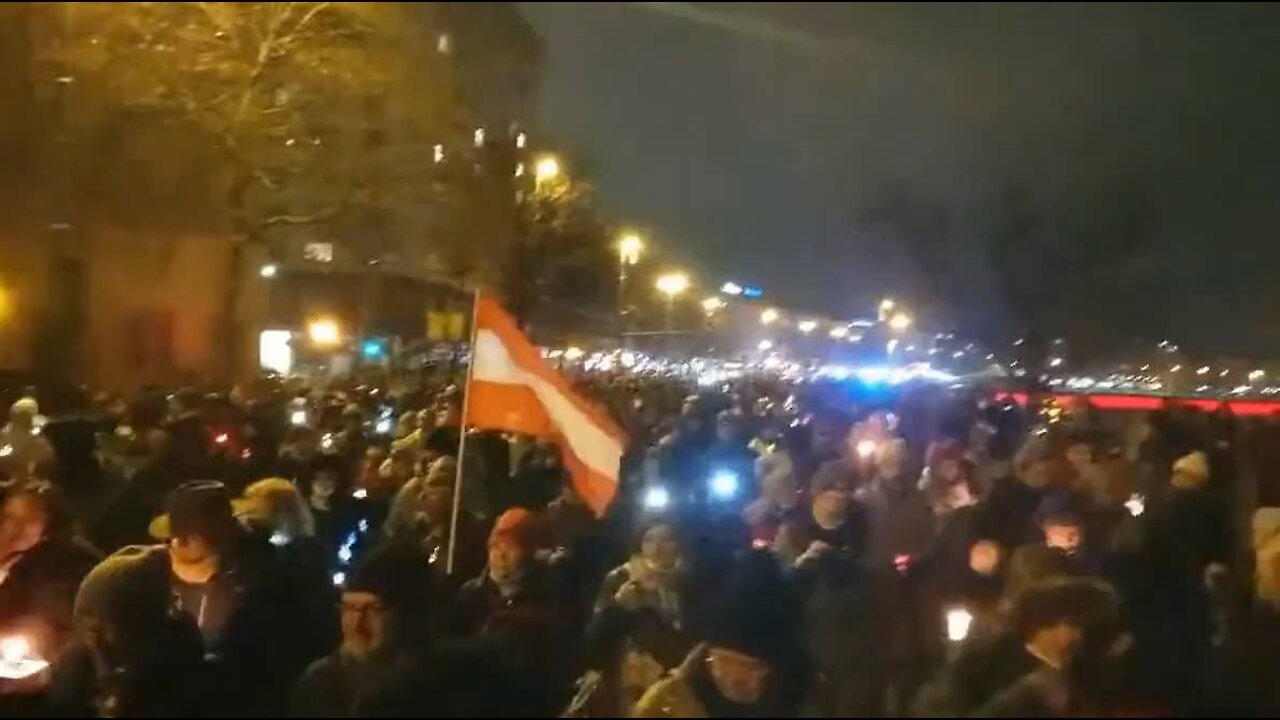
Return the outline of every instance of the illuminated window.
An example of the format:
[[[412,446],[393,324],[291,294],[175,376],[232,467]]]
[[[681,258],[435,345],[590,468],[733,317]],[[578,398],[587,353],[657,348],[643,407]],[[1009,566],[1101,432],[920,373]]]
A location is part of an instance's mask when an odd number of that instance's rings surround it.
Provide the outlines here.
[[[515,144],[517,149],[524,149],[526,146],[527,138],[525,132],[521,132],[516,135]]]
[[[525,168],[524,163],[517,163],[515,167],[514,173],[515,177],[522,177],[525,172]]]
[[[450,54],[452,50],[451,36],[447,33],[441,33],[437,38],[437,51],[442,54]]]
[[[473,137],[473,142],[476,147],[482,147],[485,142],[485,131],[483,127],[477,127],[474,132]]]
[[[445,156],[444,147],[442,144],[436,144],[433,149],[433,160],[435,163],[439,163],[443,161]]]

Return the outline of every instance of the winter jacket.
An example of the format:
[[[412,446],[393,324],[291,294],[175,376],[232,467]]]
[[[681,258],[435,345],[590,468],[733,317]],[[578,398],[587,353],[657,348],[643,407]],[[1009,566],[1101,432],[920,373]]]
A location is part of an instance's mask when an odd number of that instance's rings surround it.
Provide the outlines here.
[[[926,556],[933,546],[935,533],[934,526],[935,519],[922,494],[904,480],[877,481],[862,487],[857,494],[858,501],[866,510],[869,531],[867,558],[879,566],[892,566],[898,556],[909,556],[916,559]]]
[[[0,633],[18,630],[38,640],[36,649],[45,659],[54,660],[71,639],[73,627],[72,612],[76,593],[83,578],[100,558],[100,554],[88,544],[76,539],[46,539],[11,561],[4,576],[0,581]]]
[[[359,660],[338,651],[313,663],[303,674],[296,687],[291,704],[291,716],[301,718],[412,717],[420,717],[429,699],[422,694],[420,671],[412,655],[398,651],[387,651]]]
[[[540,711],[548,711],[561,705],[569,683],[568,673],[575,664],[570,652],[569,640],[574,635],[565,626],[562,595],[552,570],[539,562],[530,562],[524,577],[513,594],[504,596],[487,572],[463,585],[455,603],[455,630],[461,635],[499,644],[520,671],[533,679],[538,688]]]

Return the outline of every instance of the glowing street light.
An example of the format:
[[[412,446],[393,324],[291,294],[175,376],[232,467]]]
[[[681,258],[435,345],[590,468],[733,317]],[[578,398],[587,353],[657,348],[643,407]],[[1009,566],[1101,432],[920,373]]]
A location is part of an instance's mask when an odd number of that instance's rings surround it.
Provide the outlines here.
[[[740,296],[744,293],[744,288],[738,284],[730,281],[723,284],[720,289],[720,292],[732,296]]]
[[[841,325],[837,325],[829,331],[829,336],[834,339],[842,339],[849,335],[849,329],[845,326]]]
[[[278,264],[272,263],[268,263],[261,266],[259,272],[261,278],[270,279],[277,277],[279,270]]]
[[[710,296],[703,300],[702,303],[703,310],[709,315],[713,314],[727,306],[727,303],[721,298],[717,296]]]
[[[1248,380],[1251,382],[1256,382],[1263,379],[1265,376],[1265,372],[1260,369],[1255,369],[1248,374]]]
[[[536,160],[534,171],[535,182],[540,183],[558,178],[561,173],[560,163],[556,157],[551,155],[545,155]]]
[[[778,310],[774,308],[766,308],[761,312],[760,319],[761,323],[765,325],[769,325],[777,321],[780,315]]]
[[[310,322],[307,329],[309,339],[317,346],[334,346],[341,342],[341,332],[337,322],[330,318],[319,318]]]
[[[617,291],[617,308],[619,316],[625,320],[627,314],[626,289],[628,274],[627,268],[638,263],[644,248],[644,243],[640,235],[634,232],[626,232],[618,239],[617,246],[619,258],[619,267]]]
[[[690,285],[690,280],[686,274],[679,272],[673,272],[664,274],[658,277],[655,282],[655,288],[669,299],[673,299],[686,291]]]
[[[758,343],[757,347],[760,352],[766,352],[774,348],[774,343],[768,339],[764,339]]]
[[[897,312],[890,317],[888,321],[888,325],[891,330],[895,332],[902,332],[908,329],[912,323],[912,318],[907,314],[903,312]]]
[[[818,324],[815,320],[802,320],[797,325],[797,329],[804,334],[808,334],[815,330]]]
[[[1207,375],[1210,371],[1210,367],[1206,365],[1207,366],[1202,366],[1196,370],[1196,375]]]
[[[639,234],[632,232],[628,232],[621,236],[618,241],[617,246],[621,265],[626,266],[635,266],[639,261],[644,248],[644,243]]]
[[[666,320],[667,330],[671,330],[673,325],[674,304],[677,297],[687,291],[690,286],[690,281],[687,274],[680,272],[671,272],[659,276],[655,282],[655,288],[666,297]]]

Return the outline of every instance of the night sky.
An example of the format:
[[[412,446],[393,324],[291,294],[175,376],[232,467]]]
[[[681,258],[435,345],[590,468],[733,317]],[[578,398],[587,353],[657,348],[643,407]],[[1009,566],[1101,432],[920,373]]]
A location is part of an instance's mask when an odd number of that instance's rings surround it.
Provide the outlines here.
[[[1090,5],[550,3],[521,5],[548,46],[539,101],[539,124],[552,143],[565,148],[597,186],[606,217],[641,224],[676,259],[714,283],[731,278],[760,283],[782,304],[840,316],[868,316],[877,297],[887,293],[910,300],[931,323],[986,337],[1015,334],[1032,322],[1046,334],[1064,333],[1095,351],[1138,337],[1172,337],[1194,351],[1280,355],[1280,7],[1259,5]]]

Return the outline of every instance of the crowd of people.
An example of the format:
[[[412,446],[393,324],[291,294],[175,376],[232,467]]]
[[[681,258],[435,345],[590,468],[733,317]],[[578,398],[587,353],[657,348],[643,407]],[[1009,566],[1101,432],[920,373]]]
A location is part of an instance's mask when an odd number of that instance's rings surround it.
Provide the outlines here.
[[[1045,413],[966,392],[920,385],[885,394],[757,379],[707,389],[670,379],[598,374],[577,380],[630,434],[618,495],[603,518],[578,498],[553,439],[462,431],[460,390],[448,378],[322,387],[267,381],[226,394],[148,389],[129,401],[105,394],[43,414],[33,390],[13,403],[0,438],[0,704],[6,715],[80,717],[710,717],[1275,715],[1280,707],[1280,522],[1268,478],[1280,432],[1270,419],[1247,421],[1175,407],[1147,415],[1103,416],[1086,406]]]

